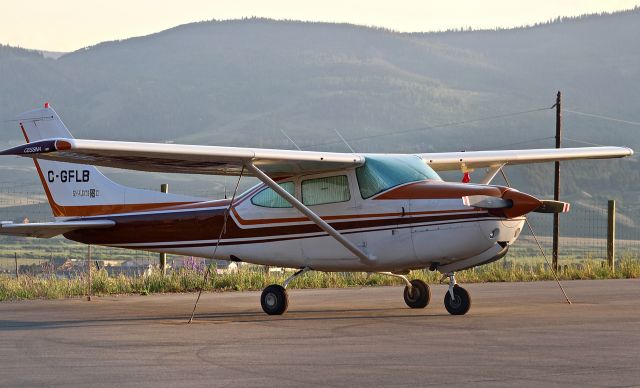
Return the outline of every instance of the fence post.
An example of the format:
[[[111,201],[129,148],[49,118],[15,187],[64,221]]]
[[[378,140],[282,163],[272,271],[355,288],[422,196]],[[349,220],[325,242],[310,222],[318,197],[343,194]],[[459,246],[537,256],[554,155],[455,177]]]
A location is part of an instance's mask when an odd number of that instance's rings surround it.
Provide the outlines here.
[[[615,227],[616,211],[615,200],[608,200],[608,217],[607,240],[607,262],[609,267],[612,271],[615,270]]]
[[[166,253],[160,253],[159,256],[159,265],[161,272],[163,276],[166,275]],[[167,184],[161,184],[161,192],[164,193],[168,193],[168,189],[169,185]]]
[[[91,254],[91,245],[88,245],[87,256],[88,279],[88,290],[87,301],[91,301],[92,287],[92,275]]]
[[[14,252],[15,271],[16,280],[17,279],[19,279],[19,270],[17,256],[17,252]]]

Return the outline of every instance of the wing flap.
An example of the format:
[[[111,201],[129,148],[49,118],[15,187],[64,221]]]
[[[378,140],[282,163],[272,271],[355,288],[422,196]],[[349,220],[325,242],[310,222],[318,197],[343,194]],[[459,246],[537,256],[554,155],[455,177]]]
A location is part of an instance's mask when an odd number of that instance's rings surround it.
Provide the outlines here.
[[[16,224],[9,222],[2,222],[0,229],[0,234],[13,236],[26,237],[49,238],[75,230],[82,229],[92,229],[109,228],[115,226],[116,222],[109,220],[87,220],[85,221],[51,222],[47,223],[34,223]]]

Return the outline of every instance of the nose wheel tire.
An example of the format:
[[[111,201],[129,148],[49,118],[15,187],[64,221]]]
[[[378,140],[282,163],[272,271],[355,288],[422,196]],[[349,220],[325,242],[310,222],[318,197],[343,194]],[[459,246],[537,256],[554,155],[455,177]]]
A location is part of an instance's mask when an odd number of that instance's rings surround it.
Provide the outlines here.
[[[288,297],[285,288],[279,285],[274,284],[266,287],[263,291],[261,297],[261,305],[265,313],[272,315],[281,315],[287,310],[288,306]]]
[[[423,281],[418,279],[410,280],[412,287],[405,286],[404,291],[404,299],[406,304],[411,308],[423,308],[427,306],[430,300],[431,295],[429,286]]]
[[[455,315],[462,315],[466,314],[469,310],[471,305],[471,299],[469,293],[463,288],[456,285],[453,288],[454,298],[451,297],[450,292],[445,293],[444,302],[445,307],[450,314]]]

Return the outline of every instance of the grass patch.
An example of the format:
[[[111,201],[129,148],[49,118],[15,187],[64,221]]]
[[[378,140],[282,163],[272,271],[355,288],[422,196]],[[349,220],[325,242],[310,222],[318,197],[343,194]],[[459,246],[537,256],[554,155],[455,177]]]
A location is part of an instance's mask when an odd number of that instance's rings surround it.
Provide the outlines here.
[[[206,291],[231,291],[260,290],[270,284],[282,284],[291,273],[277,274],[269,274],[253,269],[246,268],[234,273],[218,275],[214,271],[205,285],[202,271],[184,269],[162,276],[158,271],[147,276],[129,277],[122,275],[111,276],[104,270],[94,272],[92,279],[92,291],[94,295],[138,294],[189,292],[197,291],[201,286]],[[0,275],[0,301],[26,299],[54,299],[84,296],[87,292],[87,279],[83,274],[70,279],[43,276],[23,275],[18,279],[8,275]],[[554,279],[553,273],[547,266],[540,264],[516,263],[512,261],[502,261],[456,273],[459,283],[533,281]],[[401,279],[378,274],[309,272],[291,283],[290,288],[335,288],[402,285]],[[562,280],[585,279],[640,278],[640,261],[635,259],[623,259],[618,262],[614,271],[603,265],[601,260],[586,260],[572,263],[563,267],[559,274]],[[434,284],[439,282],[441,274],[424,270],[412,272],[408,277],[421,279],[428,283]]]

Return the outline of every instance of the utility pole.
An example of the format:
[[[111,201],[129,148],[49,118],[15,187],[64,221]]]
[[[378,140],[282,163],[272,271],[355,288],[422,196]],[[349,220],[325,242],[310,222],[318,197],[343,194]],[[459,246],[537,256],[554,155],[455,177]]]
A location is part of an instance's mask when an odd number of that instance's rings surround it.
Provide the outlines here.
[[[160,253],[159,256],[159,266],[163,276],[166,275],[166,253]],[[164,193],[168,193],[169,185],[167,184],[161,184],[161,192]]]
[[[553,213],[553,236],[552,261],[553,269],[557,271],[558,267],[559,227],[559,213]],[[561,108],[561,92],[558,91],[555,105],[556,111],[556,148],[561,148],[562,117]],[[560,161],[555,161],[554,182],[554,200],[559,202],[560,190]]]
[[[615,271],[615,240],[616,212],[616,205],[615,200],[608,200],[608,208],[607,249],[607,262],[609,267],[611,271]]]

